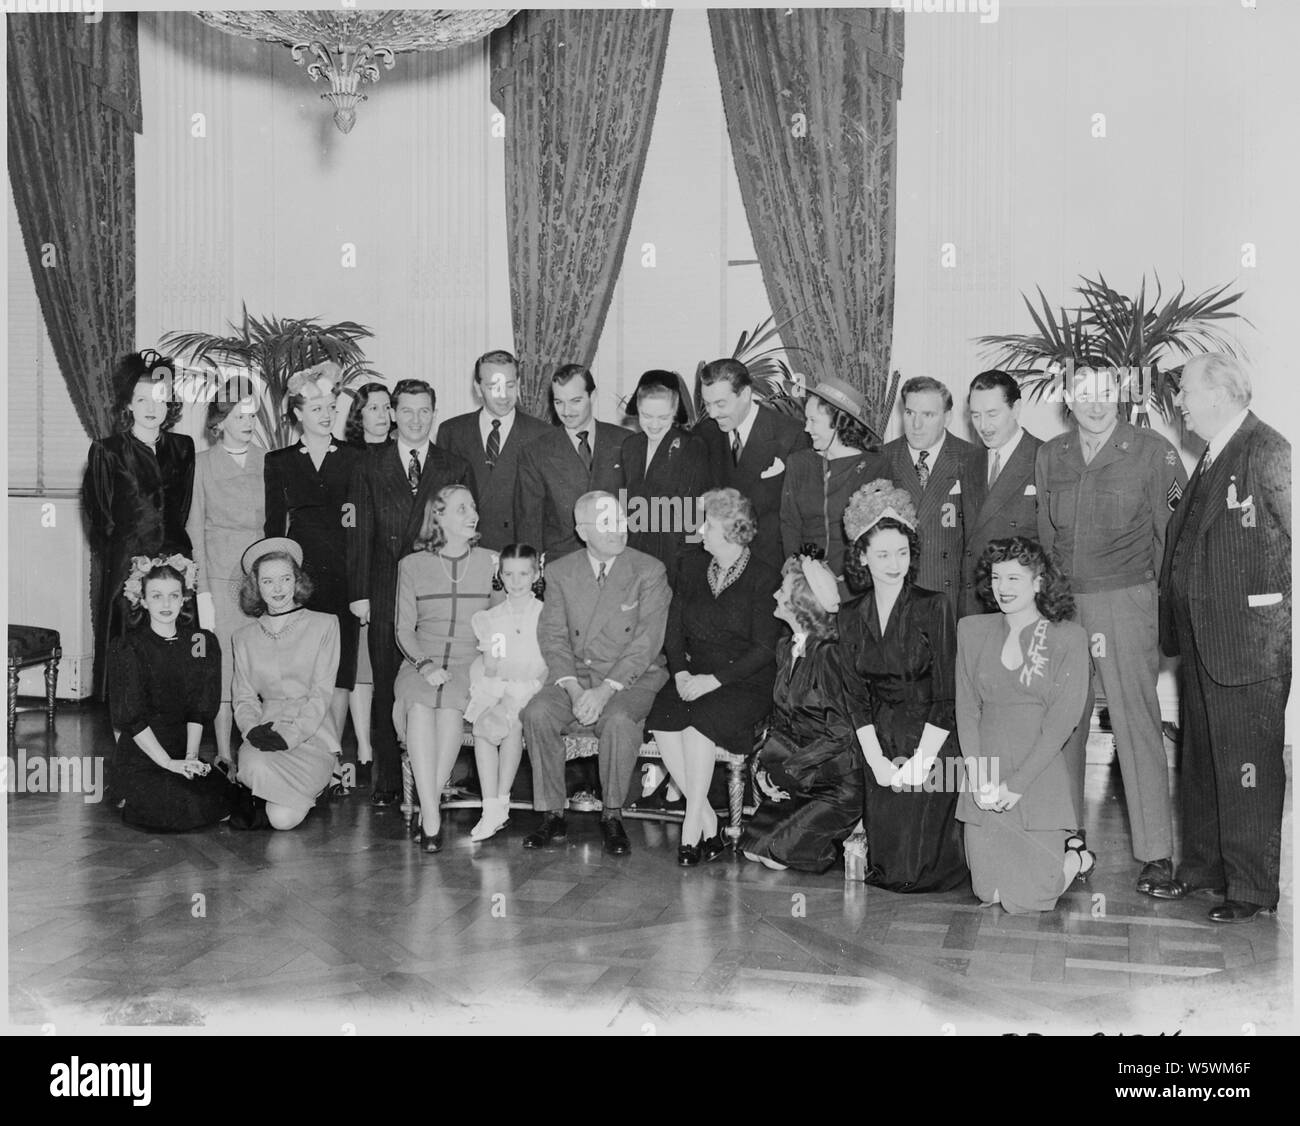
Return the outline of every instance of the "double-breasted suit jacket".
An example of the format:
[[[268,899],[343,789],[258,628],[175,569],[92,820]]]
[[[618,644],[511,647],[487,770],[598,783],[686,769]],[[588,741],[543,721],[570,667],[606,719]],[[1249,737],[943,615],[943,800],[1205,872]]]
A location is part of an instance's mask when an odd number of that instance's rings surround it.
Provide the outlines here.
[[[890,462],[893,483],[909,492],[916,507],[920,545],[920,562],[915,583],[918,587],[939,592],[947,597],[956,616],[960,605],[965,536],[965,508],[961,482],[969,476],[968,462],[976,453],[971,444],[947,432],[923,490],[904,436],[885,444],[884,451]]]
[[[495,461],[489,461],[480,421],[483,413],[482,409],[448,419],[439,426],[436,438],[436,446],[462,457],[470,466],[475,478],[479,516],[480,546],[498,552],[510,543],[517,542],[514,517],[514,496],[520,453],[532,440],[551,431],[550,424],[516,409],[512,425]]]
[[[598,490],[617,495],[622,483],[621,448],[629,432],[621,427],[593,420],[586,429],[593,430],[591,466],[585,465],[567,431],[558,426],[534,439],[521,451],[514,497],[514,526],[519,542],[525,542],[545,552],[549,560],[556,560],[583,547],[575,532],[574,503],[585,493]]]
[[[1161,571],[1161,642],[1167,655],[1181,655],[1183,751],[1180,797],[1183,855],[1178,877],[1191,886],[1225,886],[1228,899],[1270,907],[1278,903],[1283,806],[1286,783],[1283,743],[1291,670],[1291,447],[1280,434],[1249,412],[1206,471],[1203,464],[1196,469],[1168,527]]]
[[[675,582],[678,559],[701,514],[697,512],[695,502],[704,490],[708,479],[707,453],[701,438],[673,426],[664,434],[647,468],[648,439],[644,433],[633,433],[624,440],[621,458],[624,503],[629,520],[629,546],[653,556],[664,564],[670,584]]]
[[[795,451],[810,446],[801,422],[755,402],[754,408],[758,413],[742,450],[739,464],[733,464],[729,433],[723,433],[713,419],[704,420],[695,428],[707,448],[711,487],[733,487],[752,502],[758,522],[758,531],[750,546],[751,552],[779,570],[784,560],[781,531],[781,500],[787,464]]]
[[[1036,539],[1038,534],[1035,466],[1037,451],[1043,442],[1027,431],[1023,431],[1018,445],[999,473],[991,489],[987,482],[988,451],[974,445],[962,487],[965,528],[960,616],[996,610],[980,602],[975,590],[975,571],[981,555],[992,540],[1020,536]]]

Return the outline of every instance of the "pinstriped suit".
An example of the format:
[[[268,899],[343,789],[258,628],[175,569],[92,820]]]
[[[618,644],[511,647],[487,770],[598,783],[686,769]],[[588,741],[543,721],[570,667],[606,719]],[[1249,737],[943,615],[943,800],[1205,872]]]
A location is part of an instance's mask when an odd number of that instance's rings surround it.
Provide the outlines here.
[[[1181,655],[1183,739],[1180,791],[1182,850],[1179,878],[1193,886],[1226,885],[1227,899],[1269,906],[1277,905],[1285,773],[1283,761],[1284,711],[1291,681],[1291,606],[1290,443],[1250,412],[1207,471],[1197,468],[1170,524],[1161,574],[1161,643],[1167,655]]]
[[[889,460],[894,484],[908,490],[916,507],[921,556],[915,586],[945,594],[956,618],[960,610],[965,526],[961,481],[969,475],[968,462],[979,459],[974,446],[946,431],[942,446],[931,468],[929,479],[923,491],[904,436],[885,444],[883,451]]]

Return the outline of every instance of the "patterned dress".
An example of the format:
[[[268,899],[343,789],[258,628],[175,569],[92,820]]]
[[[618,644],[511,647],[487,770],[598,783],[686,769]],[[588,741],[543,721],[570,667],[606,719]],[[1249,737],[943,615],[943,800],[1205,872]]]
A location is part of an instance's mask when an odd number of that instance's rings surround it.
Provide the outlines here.
[[[473,616],[502,597],[492,591],[492,577],[496,568],[496,556],[477,546],[456,559],[425,551],[412,552],[399,562],[395,636],[403,659],[395,684],[394,722],[400,740],[404,741],[407,712],[416,703],[435,709],[446,708],[464,711],[469,695],[469,671],[479,649],[472,625]],[[444,685],[432,686],[417,670],[417,663],[429,657],[450,674]]]
[[[474,734],[498,745],[508,734],[522,730],[518,712],[540,689],[547,672],[547,664],[541,653],[536,632],[543,604],[534,596],[530,596],[521,613],[516,614],[508,602],[502,602],[490,609],[474,613],[471,622],[481,656],[470,665],[471,693],[464,719],[473,723]],[[484,659],[494,662],[497,675],[488,678],[484,671]]]

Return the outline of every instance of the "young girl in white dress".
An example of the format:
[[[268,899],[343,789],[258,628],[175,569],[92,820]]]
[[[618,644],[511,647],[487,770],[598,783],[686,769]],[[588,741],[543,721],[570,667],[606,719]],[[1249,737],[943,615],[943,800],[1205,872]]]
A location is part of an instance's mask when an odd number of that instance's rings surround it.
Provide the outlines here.
[[[522,757],[523,737],[519,711],[541,687],[548,668],[538,645],[537,630],[542,604],[538,596],[543,588],[537,550],[526,544],[510,544],[502,551],[499,562],[499,580],[507,596],[504,602],[474,614],[471,623],[481,654],[470,668],[470,698],[464,717],[473,724],[476,763],[483,797],[482,816],[471,832],[471,841],[485,841],[507,826],[511,788]]]

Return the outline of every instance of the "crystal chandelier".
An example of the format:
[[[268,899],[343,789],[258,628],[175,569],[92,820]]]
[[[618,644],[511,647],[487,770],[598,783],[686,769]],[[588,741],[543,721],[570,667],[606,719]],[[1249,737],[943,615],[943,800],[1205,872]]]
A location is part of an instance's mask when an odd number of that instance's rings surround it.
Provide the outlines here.
[[[361,88],[379,81],[380,65],[392,70],[397,52],[440,50],[475,41],[511,20],[517,9],[448,10],[367,10],[348,7],[334,11],[269,10],[251,11],[198,11],[194,14],[204,22],[230,34],[289,45],[295,62],[304,67],[313,82],[325,77],[331,89],[320,97],[334,105],[334,123],[345,134],[355,125],[357,103],[367,99]]]

